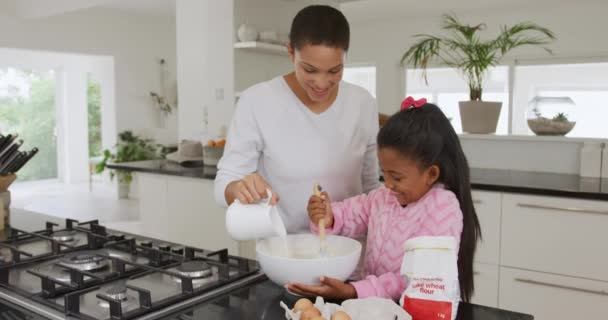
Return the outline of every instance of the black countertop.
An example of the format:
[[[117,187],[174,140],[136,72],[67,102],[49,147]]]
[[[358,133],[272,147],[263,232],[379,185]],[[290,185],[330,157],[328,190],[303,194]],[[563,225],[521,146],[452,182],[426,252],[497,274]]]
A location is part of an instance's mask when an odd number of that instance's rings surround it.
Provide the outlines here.
[[[517,193],[578,198],[585,199],[608,200],[608,179],[590,178],[585,178],[575,175],[519,171],[471,168],[471,184],[474,189],[481,190]],[[217,167],[186,168],[174,162],[163,160],[150,160],[145,161],[121,163],[108,165],[108,168],[138,172],[142,172],[203,179],[214,179],[217,171]]]
[[[190,168],[181,165],[175,162],[167,160],[148,160],[144,161],[126,162],[120,163],[108,164],[106,168],[136,172],[140,172],[160,174],[193,178],[210,179],[215,179],[217,168],[214,166],[206,166]]]
[[[244,320],[285,320],[285,312],[280,306],[281,300],[289,306],[293,306],[298,298],[289,294],[281,287],[268,280],[264,280],[244,288],[238,289],[200,305],[192,307],[184,313],[188,319],[229,320],[237,319]],[[457,318],[459,320],[532,320],[534,316],[466,303],[460,303]],[[181,319],[175,316],[170,319]]]
[[[608,179],[591,178],[581,177],[576,175],[534,172],[503,170],[487,169],[471,169],[471,184],[474,189],[482,190],[554,196],[568,197],[585,199],[608,200]]]

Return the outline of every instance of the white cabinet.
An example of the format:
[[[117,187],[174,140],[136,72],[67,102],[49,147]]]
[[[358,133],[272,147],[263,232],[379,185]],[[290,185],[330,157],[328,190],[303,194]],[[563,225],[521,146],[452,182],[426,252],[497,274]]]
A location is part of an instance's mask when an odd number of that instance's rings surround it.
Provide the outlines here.
[[[490,264],[474,263],[474,279],[475,291],[471,301],[473,303],[493,307],[498,307],[499,267],[499,266]]]
[[[474,191],[472,195],[475,208],[480,224],[482,234],[482,238],[477,245],[474,268],[474,279],[475,291],[471,301],[477,304],[496,307],[498,303],[499,269],[500,234],[501,204],[501,193],[496,192]]]
[[[608,281],[608,201],[594,201],[553,197],[503,194],[503,202],[501,252],[501,265],[505,266],[585,278]]]
[[[561,320],[584,319],[608,319],[606,305],[608,305],[608,282],[602,282],[530,271],[511,268],[501,267],[500,274],[499,308],[530,314],[534,316],[536,320]]]
[[[213,194],[214,184],[213,180],[203,179],[179,178],[169,178],[167,191],[169,202],[169,213],[173,220],[171,229],[174,233],[175,238],[181,238],[184,244],[206,249],[215,250],[226,248],[233,254],[237,254],[237,245],[235,241],[231,239],[227,232],[225,225],[225,209],[217,205],[214,199]]]
[[[493,192],[473,191],[473,201],[480,224],[482,233],[482,240],[478,244],[475,257],[475,262],[498,265],[499,263],[500,237],[501,203],[501,193]]]
[[[140,217],[145,235],[168,241],[210,250],[227,248],[231,254],[238,254],[237,243],[228,236],[225,225],[225,209],[218,206],[213,199],[213,180],[176,177],[163,175],[147,174],[139,174],[140,189],[139,187]]]
[[[139,209],[139,217],[142,228],[141,232],[145,236],[154,237],[162,240],[169,241],[167,226],[169,225],[169,218],[167,200],[167,182],[166,176],[137,173],[138,187]]]

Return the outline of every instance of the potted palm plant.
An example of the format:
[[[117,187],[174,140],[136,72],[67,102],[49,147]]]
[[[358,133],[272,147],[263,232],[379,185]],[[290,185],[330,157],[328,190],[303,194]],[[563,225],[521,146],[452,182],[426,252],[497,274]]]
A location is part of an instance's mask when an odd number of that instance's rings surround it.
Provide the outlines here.
[[[533,23],[526,22],[517,24],[511,27],[503,26],[496,38],[487,40],[481,39],[479,33],[486,28],[486,24],[470,25],[464,24],[453,14],[443,15],[442,29],[449,33],[444,36],[421,34],[414,36],[417,40],[404,54],[401,60],[402,65],[408,64],[416,68],[422,69],[423,78],[427,81],[426,70],[429,64],[435,62],[457,69],[464,77],[468,85],[470,93],[470,101],[464,101],[459,103],[463,131],[471,133],[495,133],[502,102],[488,102],[482,100],[482,88],[485,77],[489,68],[498,64],[504,56],[513,49],[524,46],[541,46],[546,51],[551,53],[550,49],[544,46],[555,40],[555,36],[552,31]]]

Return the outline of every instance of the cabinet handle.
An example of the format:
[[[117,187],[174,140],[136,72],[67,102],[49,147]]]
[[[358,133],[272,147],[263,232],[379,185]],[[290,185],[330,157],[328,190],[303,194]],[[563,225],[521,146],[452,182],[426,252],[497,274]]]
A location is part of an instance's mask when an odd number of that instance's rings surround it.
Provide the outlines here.
[[[543,209],[550,210],[555,210],[566,211],[571,212],[582,213],[601,214],[608,215],[608,210],[585,209],[572,207],[558,207],[541,205],[522,203],[518,203],[517,206],[525,208]]]
[[[608,296],[608,292],[603,290],[593,290],[561,285],[538,281],[530,279],[519,278],[515,278],[514,280],[519,282],[544,286],[555,288],[563,289],[580,292],[588,293],[605,296]]]

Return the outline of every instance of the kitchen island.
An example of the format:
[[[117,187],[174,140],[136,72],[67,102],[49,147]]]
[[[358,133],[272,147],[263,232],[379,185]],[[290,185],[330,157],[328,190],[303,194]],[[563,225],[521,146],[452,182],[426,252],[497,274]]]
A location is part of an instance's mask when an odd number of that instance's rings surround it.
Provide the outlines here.
[[[588,318],[606,318],[602,306],[608,303],[608,256],[599,252],[608,252],[608,185],[608,179],[584,178],[577,175],[509,170],[499,170],[474,168],[470,170],[474,205],[481,224],[483,238],[478,244],[474,261],[476,291],[472,303],[531,314],[540,319],[571,319],[579,317],[578,310],[584,310]],[[216,205],[213,196],[213,179],[216,169],[212,167],[198,168],[185,168],[162,160],[116,164],[111,167],[136,172],[140,188],[140,217],[146,229],[156,231],[159,225],[165,226],[167,240],[185,241],[196,246],[209,247],[218,245],[235,249],[242,257],[255,258],[255,244],[234,243],[225,231],[225,209]],[[568,305],[570,308],[555,308],[554,305]]]
[[[256,319],[277,320],[285,319],[283,310],[278,303],[282,301],[291,306],[295,303],[296,297],[287,293],[283,288],[262,277],[258,280],[244,285],[207,299],[202,299],[195,303],[178,308],[174,312],[155,319],[193,319],[220,320],[229,319],[252,320]],[[460,303],[457,319],[468,320],[531,320],[533,316],[472,304]],[[34,231],[47,222],[59,223],[63,227],[63,220],[45,215],[15,209],[12,213],[10,227],[28,231]],[[10,319],[31,319],[39,320],[48,319],[37,313],[37,310],[19,307],[7,301],[0,299],[0,317]],[[0,237],[6,240],[6,231],[0,231]]]

